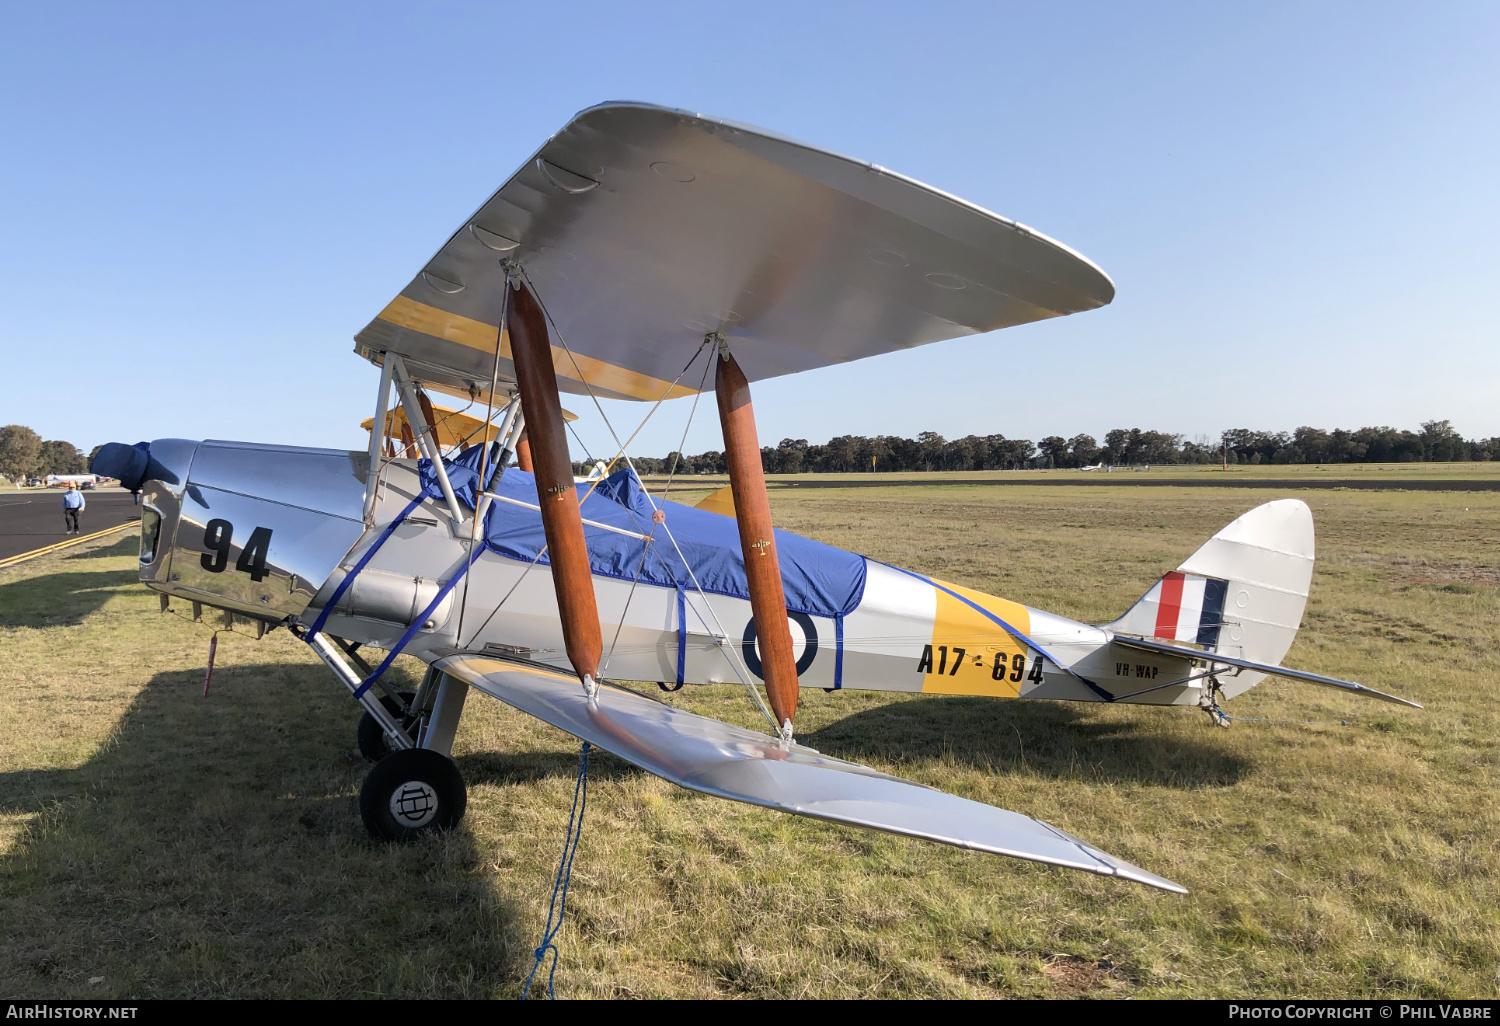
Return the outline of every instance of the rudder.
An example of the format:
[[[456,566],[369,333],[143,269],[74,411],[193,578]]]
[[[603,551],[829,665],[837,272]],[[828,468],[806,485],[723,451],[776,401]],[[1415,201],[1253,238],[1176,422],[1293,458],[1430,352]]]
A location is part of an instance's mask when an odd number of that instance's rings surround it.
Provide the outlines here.
[[[1164,576],[1122,618],[1106,626],[1116,632],[1204,646],[1211,650],[1271,665],[1279,665],[1295,638],[1307,601],[1315,553],[1313,521],[1308,505],[1294,498],[1268,502],[1242,515],[1210,539],[1174,571]],[[1263,674],[1245,670],[1237,676],[1223,678],[1223,693],[1227,698],[1242,693],[1265,678]]]

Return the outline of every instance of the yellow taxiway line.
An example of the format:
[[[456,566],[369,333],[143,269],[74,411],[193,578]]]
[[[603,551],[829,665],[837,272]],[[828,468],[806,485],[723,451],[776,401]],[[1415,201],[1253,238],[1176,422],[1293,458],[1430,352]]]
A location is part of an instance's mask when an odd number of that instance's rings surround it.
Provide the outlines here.
[[[0,570],[28,560],[52,553],[129,528],[138,527],[139,521],[130,521],[123,524],[87,535],[82,536],[0,560]]]

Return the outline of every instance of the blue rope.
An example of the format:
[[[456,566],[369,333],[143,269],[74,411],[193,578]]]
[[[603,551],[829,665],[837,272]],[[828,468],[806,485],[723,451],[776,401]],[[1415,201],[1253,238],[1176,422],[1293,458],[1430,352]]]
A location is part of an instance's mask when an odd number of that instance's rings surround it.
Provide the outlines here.
[[[412,623],[403,635],[382,661],[354,692],[354,697],[359,700],[385,672],[431,617],[441,603],[459,582],[483,551],[483,546],[476,546],[462,566],[439,590],[425,609]]]
[[[1240,717],[1222,714],[1224,719],[1233,722],[1256,722],[1279,723],[1291,723],[1325,725],[1333,725],[1348,726],[1348,720],[1330,721],[1314,720],[1278,719],[1255,717]]]
[[[581,749],[578,773],[568,829],[549,907],[549,914],[541,945],[534,950],[535,961],[523,990],[522,1000],[526,1000],[534,978],[548,951],[552,953],[553,959],[547,979],[548,999],[555,999],[553,980],[559,956],[555,940],[563,925],[572,864],[582,832],[587,793],[586,775],[589,743],[584,741]]]

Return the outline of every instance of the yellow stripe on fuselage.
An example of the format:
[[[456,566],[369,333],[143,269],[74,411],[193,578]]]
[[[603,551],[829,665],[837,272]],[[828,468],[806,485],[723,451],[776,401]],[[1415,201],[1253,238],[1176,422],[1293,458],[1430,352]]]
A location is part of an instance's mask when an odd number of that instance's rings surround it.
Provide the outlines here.
[[[554,370],[561,377],[576,381],[581,373],[593,387],[638,399],[654,401],[663,398],[674,398],[692,394],[697,390],[576,353],[571,354],[560,346],[552,345]],[[396,325],[493,355],[498,325],[447,312],[402,296],[398,296],[378,315],[380,319]],[[501,358],[511,359],[509,332],[501,337]]]
[[[930,655],[930,668],[924,667],[923,693],[1008,697],[1017,697],[1028,666],[1026,649],[1004,629],[980,612],[942,589],[948,589],[990,612],[1023,634],[1030,633],[1029,611],[1024,606],[956,585],[935,581],[941,588],[935,589],[937,601]]]

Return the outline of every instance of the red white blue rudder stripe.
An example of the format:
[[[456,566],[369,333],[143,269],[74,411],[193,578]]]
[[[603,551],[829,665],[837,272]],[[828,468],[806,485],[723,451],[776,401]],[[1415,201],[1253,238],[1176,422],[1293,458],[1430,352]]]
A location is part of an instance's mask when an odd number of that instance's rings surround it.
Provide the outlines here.
[[[1228,581],[1179,571],[1167,573],[1114,627],[1122,632],[1171,641],[1215,647],[1218,643],[1228,585]]]

